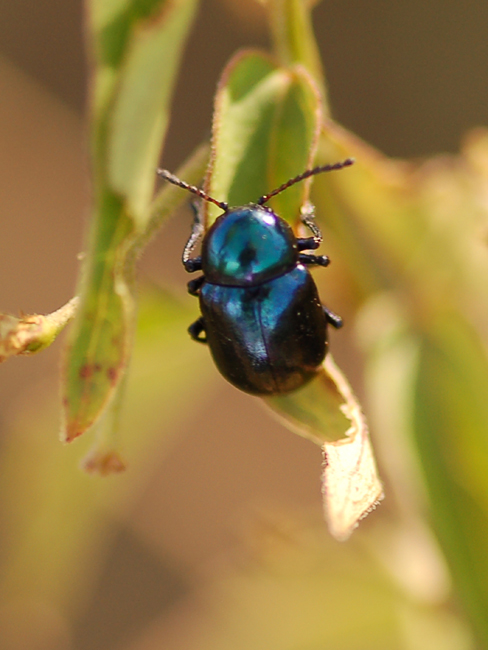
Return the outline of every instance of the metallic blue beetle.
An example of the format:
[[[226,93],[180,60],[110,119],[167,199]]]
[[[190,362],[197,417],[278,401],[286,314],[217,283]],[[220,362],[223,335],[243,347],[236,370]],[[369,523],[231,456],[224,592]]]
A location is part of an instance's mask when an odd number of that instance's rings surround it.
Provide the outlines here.
[[[342,319],[321,304],[315,283],[306,267],[316,265],[327,266],[330,258],[301,252],[318,248],[322,240],[321,232],[315,222],[313,206],[308,203],[302,208],[301,221],[311,230],[313,237],[297,238],[288,224],[264,204],[272,197],[298,182],[313,175],[350,166],[354,161],[349,160],[308,170],[251,204],[233,208],[212,198],[199,188],[187,184],[164,169],[157,172],[167,180],[219,206],[223,211],[205,235],[203,222],[198,209],[191,234],[183,253],[183,263],[187,272],[204,271],[202,275],[188,283],[189,293],[199,297],[202,316],[188,328],[193,339],[208,344],[215,362],[222,375],[237,388],[254,395],[275,395],[287,393],[301,387],[316,374],[325,357],[327,349],[327,323],[336,328],[342,327]],[[191,258],[196,245],[203,236],[201,256]]]

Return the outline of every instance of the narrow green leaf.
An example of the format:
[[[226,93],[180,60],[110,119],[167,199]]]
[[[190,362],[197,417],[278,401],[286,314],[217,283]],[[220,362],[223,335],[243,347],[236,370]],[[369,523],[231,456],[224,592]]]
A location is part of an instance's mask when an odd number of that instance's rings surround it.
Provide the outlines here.
[[[234,58],[224,72],[217,92],[214,119],[212,163],[207,185],[210,194],[220,200],[227,200],[231,206],[253,202],[312,165],[322,122],[322,102],[320,93],[310,75],[301,67],[277,68],[261,53],[247,52]],[[266,401],[284,419],[290,428],[324,446],[326,461],[324,476],[324,507],[331,532],[338,539],[346,539],[358,522],[383,496],[371,450],[366,422],[347,382],[330,357],[326,359],[323,371],[307,386],[287,396],[270,399]],[[300,183],[274,198],[270,203],[279,215],[295,225],[299,221],[300,209],[308,198],[310,183]],[[219,215],[215,206],[207,206],[210,223]]]
[[[128,361],[135,311],[134,302],[123,272],[127,242],[132,234],[132,221],[125,215],[121,203],[107,192],[95,222],[91,249],[87,254],[81,295],[82,300],[78,314],[70,334],[66,355],[64,371],[65,383],[63,402],[65,412],[64,439],[69,441],[80,435],[91,426],[112,395]]]
[[[322,103],[319,91],[312,78],[300,69],[291,79],[286,93],[277,108],[268,149],[269,163],[268,184],[272,190],[284,182],[313,165],[322,119]],[[297,222],[297,214],[309,196],[311,180],[298,183],[272,199],[269,204],[281,217],[293,224]]]
[[[185,38],[196,7],[196,0],[176,0],[170,3],[164,3],[160,14],[136,25],[120,72],[120,79],[110,120],[110,131],[107,149],[108,178],[112,189],[126,200],[126,210],[135,219],[137,231],[142,231],[146,226],[148,215],[147,208],[153,192],[155,177],[154,173],[169,118],[169,104]]]
[[[95,422],[114,395],[129,359],[136,314],[132,288],[135,265],[138,255],[161,225],[187,197],[175,187],[165,186],[150,210],[147,230],[137,236],[132,234],[132,222],[123,214],[120,202],[109,194],[102,210],[105,220],[118,221],[120,230],[112,234],[109,229],[95,222],[94,245],[85,265],[84,301],[71,331],[64,366],[63,402],[65,418],[62,435],[65,440],[69,441],[80,435]],[[204,172],[208,157],[208,147],[202,146],[177,173],[191,182],[198,182]]]
[[[324,75],[319,50],[314,35],[311,17],[310,3],[300,0],[266,0],[266,4],[269,14],[269,19],[274,52],[282,65],[287,66],[299,64],[305,67],[318,84],[323,84]],[[326,90],[321,86],[321,93],[326,107]]]
[[[482,647],[488,646],[488,558],[487,553],[488,541],[488,363],[485,350],[474,332],[459,315],[447,312],[435,320],[420,345],[418,375],[415,387],[413,418],[413,427],[432,507],[431,516],[458,588],[458,595],[477,632]]]
[[[65,384],[63,388],[64,420],[63,438],[68,441],[80,435],[96,421],[113,398],[129,361],[136,316],[134,289],[135,259],[148,238],[147,228],[154,230],[153,216],[149,208],[158,157],[167,123],[168,107],[176,70],[195,7],[195,0],[176,0],[172,3],[152,0],[142,3],[100,2],[90,0],[90,24],[93,30],[93,79],[92,130],[95,209],[81,283],[81,306],[69,340],[63,371]]]
[[[235,57],[225,69],[216,95],[213,134],[213,152],[211,173],[207,184],[209,192],[218,200],[226,200],[232,205],[240,205],[253,201],[305,169],[313,158],[320,124],[321,104],[318,92],[310,77],[302,70],[276,68],[266,56],[258,52],[246,52]],[[300,207],[307,196],[308,185],[304,183],[288,191],[285,198],[277,197],[274,204],[284,218],[296,222],[299,216]],[[209,221],[213,221],[218,214],[218,208],[207,206]]]

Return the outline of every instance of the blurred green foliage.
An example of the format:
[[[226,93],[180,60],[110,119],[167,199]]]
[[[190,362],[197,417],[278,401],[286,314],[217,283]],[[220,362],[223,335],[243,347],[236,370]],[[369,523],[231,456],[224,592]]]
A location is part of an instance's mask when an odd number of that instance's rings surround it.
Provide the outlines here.
[[[412,163],[387,159],[331,120],[307,3],[297,0],[267,0],[274,54],[242,53],[227,66],[217,92],[213,148],[206,188],[219,199],[239,203],[253,200],[311,164],[356,158],[354,169],[315,178],[313,193],[341,283],[341,292],[364,355],[364,388],[389,502],[367,528],[341,547],[304,519],[293,522],[274,514],[248,542],[254,549],[241,564],[213,571],[208,591],[209,617],[205,623],[183,632],[187,649],[252,648],[295,650],[387,648],[453,650],[488,648],[488,569],[486,558],[488,522],[488,468],[487,249],[488,134],[481,130],[470,137],[460,155]],[[85,468],[102,474],[123,469],[120,447],[132,470],[110,483],[90,482],[72,467],[81,448],[65,450],[51,435],[54,405],[43,406],[35,416],[22,416],[1,460],[1,527],[8,532],[2,558],[1,617],[8,618],[12,603],[45,603],[73,622],[81,603],[88,601],[110,539],[113,513],[134,503],[146,483],[155,454],[165,448],[178,422],[212,390],[207,350],[186,343],[186,325],[191,319],[186,304],[146,288],[140,297],[136,347],[126,376],[136,324],[135,263],[147,240],[186,196],[176,188],[166,188],[151,202],[156,164],[167,124],[174,79],[196,4],[193,0],[134,2],[88,0],[92,66],[91,146],[95,213],[80,291],[82,304],[72,331],[64,365],[65,439],[70,440],[92,427],[99,438],[85,460]],[[273,406],[308,422],[316,419],[343,436],[345,424],[341,415],[327,419],[314,387],[304,401]],[[276,198],[274,207],[292,222],[311,189],[305,183]],[[178,172],[187,182],[199,182],[209,155],[204,146]]]

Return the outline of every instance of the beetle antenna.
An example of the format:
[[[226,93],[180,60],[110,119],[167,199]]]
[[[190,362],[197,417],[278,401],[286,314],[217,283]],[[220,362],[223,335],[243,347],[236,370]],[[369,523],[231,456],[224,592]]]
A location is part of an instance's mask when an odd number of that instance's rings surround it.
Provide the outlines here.
[[[228,211],[228,203],[226,202],[216,200],[198,187],[191,185],[183,181],[165,169],[158,169],[157,174],[171,183],[192,193],[209,202],[213,203],[224,211]]]
[[[307,170],[301,174],[289,180],[268,194],[262,196],[258,199],[257,204],[262,205],[266,203],[271,198],[279,194],[293,185],[303,180],[320,173],[342,169],[351,165],[354,163],[354,159],[350,158],[342,162],[320,166]]]

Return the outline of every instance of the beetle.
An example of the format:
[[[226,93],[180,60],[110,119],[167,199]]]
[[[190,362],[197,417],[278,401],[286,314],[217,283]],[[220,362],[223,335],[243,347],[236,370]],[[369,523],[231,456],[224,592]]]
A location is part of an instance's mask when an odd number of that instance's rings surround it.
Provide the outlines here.
[[[315,221],[313,204],[307,202],[301,209],[301,221],[313,235],[307,238],[296,237],[290,225],[265,204],[273,197],[295,184],[319,173],[342,169],[353,164],[352,158],[342,162],[308,169],[252,203],[232,208],[226,202],[218,201],[199,188],[188,184],[164,169],[159,169],[157,173],[168,181],[221,208],[223,212],[205,234],[201,211],[197,207],[191,234],[183,250],[182,261],[187,272],[203,271],[202,275],[188,282],[188,293],[199,298],[201,315],[189,328],[189,334],[196,341],[208,344],[215,363],[221,374],[233,385],[246,393],[261,396],[286,394],[301,387],[315,376],[325,358],[327,350],[327,326],[342,327],[342,319],[320,303],[317,288],[307,268],[313,266],[328,267],[329,257],[305,252],[317,249],[322,241],[322,234]],[[202,238],[201,255],[192,257],[195,247]]]

